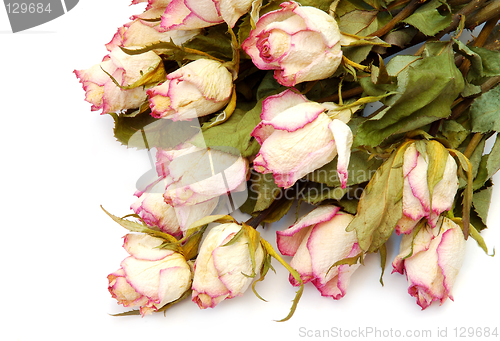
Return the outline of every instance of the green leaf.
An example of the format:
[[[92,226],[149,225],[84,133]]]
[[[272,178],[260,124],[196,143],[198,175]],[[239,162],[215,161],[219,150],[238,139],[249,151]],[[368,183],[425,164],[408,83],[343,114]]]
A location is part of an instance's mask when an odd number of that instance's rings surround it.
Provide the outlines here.
[[[243,16],[241,20],[241,22],[238,27],[238,31],[237,35],[238,37],[238,41],[240,45],[248,38],[252,29],[251,21],[251,17],[250,14],[246,14],[248,15]],[[249,58],[247,54],[245,52],[244,55],[247,58]]]
[[[154,237],[163,239],[170,243],[177,243],[177,239],[171,235],[167,233],[161,231],[149,226],[122,218],[113,215],[107,211],[101,206],[101,209],[110,217],[116,222],[123,227],[132,232],[145,233]]]
[[[279,221],[280,219],[288,213],[292,206],[295,200],[291,199],[281,198],[279,203],[280,204],[275,207],[271,213],[267,215],[265,219],[262,221],[265,223],[271,223]]]
[[[221,124],[228,120],[229,118],[233,113],[235,109],[237,101],[236,91],[234,85],[231,97],[229,102],[223,111],[209,121],[204,123],[202,127],[202,131],[207,129]]]
[[[141,315],[140,312],[140,310],[130,310],[132,311],[128,311],[120,313],[115,314],[111,314],[111,316],[117,317],[128,316],[134,316]]]
[[[173,148],[186,141],[200,131],[199,123],[196,121],[175,121],[164,119],[156,119],[150,115],[150,109],[144,112],[132,117],[122,114],[110,114],[113,118],[115,123],[114,132],[115,138],[124,145],[131,148],[144,149],[149,149],[155,147],[162,149],[168,149]]]
[[[473,46],[469,48],[475,53],[481,57],[482,68],[483,72],[482,77],[491,77],[500,75],[500,51],[495,50],[491,50],[483,47],[475,47]]]
[[[347,231],[356,231],[360,247],[367,252],[373,252],[379,249],[388,239],[402,215],[402,205],[403,171],[402,166],[404,153],[409,144],[408,142],[401,146],[398,150],[392,153],[389,159],[384,162],[378,169],[375,174],[366,187],[360,199],[356,215],[347,228]]]
[[[194,137],[193,144],[202,147],[206,145],[207,147],[235,154],[238,150],[242,157],[249,157],[258,153],[260,146],[256,140],[250,134],[260,121],[260,115],[262,108],[262,101],[259,101],[251,110],[248,103],[240,104],[228,120],[222,124],[210,128]]]
[[[470,114],[472,122],[472,131],[484,133],[492,131],[500,131],[500,85],[494,88],[482,94],[482,95],[475,99],[470,108]]]
[[[374,46],[368,45],[363,45],[359,46],[350,46],[342,47],[343,55],[344,56],[348,59],[356,63],[360,63],[364,61],[372,50]]]
[[[342,265],[347,265],[351,266],[356,264],[359,262],[360,264],[364,264],[364,253],[362,250],[360,253],[354,256],[342,259],[336,262],[332,265],[331,266],[327,272],[328,275],[328,272],[333,268]]]
[[[491,202],[493,186],[490,186],[486,188],[474,193],[472,201],[474,210],[485,226],[487,225],[487,219],[490,206]]]
[[[272,71],[268,71],[263,78],[258,87],[256,93],[256,97],[257,101],[263,100],[264,99],[271,94],[280,92],[286,89],[280,85],[276,80],[274,77],[274,72]]]
[[[419,7],[415,12],[403,21],[404,22],[413,26],[427,36],[432,36],[436,34],[450,25],[452,21],[452,15],[448,10],[443,16],[437,8],[445,7],[442,0],[432,0]]]
[[[469,130],[465,129],[463,125],[454,120],[447,120],[443,122],[442,129],[441,133],[447,140],[454,149],[458,148],[462,143],[469,135]]]
[[[432,199],[434,187],[442,180],[444,173],[449,154],[445,147],[440,143],[434,140],[425,142],[426,148],[426,152],[429,161],[427,173],[427,180],[429,191],[430,202],[430,206],[429,211],[432,211]]]
[[[500,136],[497,135],[495,142],[489,154],[483,155],[481,156],[477,171],[475,175],[474,184],[474,190],[482,188],[485,184],[500,168]],[[473,158],[476,153],[482,153],[486,137],[482,140],[482,148],[476,148],[475,152],[471,158],[471,163],[473,160]]]
[[[489,154],[488,153],[488,158],[486,168],[488,174],[488,178],[491,178],[500,168],[500,137],[497,133],[497,136],[494,144]]]
[[[335,12],[336,16],[341,17],[347,13],[348,13],[357,9],[365,10],[372,9],[366,3],[361,0],[340,0],[337,5],[335,9]]]
[[[141,142],[137,137],[142,137],[142,130],[146,126],[151,124],[158,120],[150,115],[150,111],[149,110],[133,117],[129,117],[123,114],[118,115],[114,113],[109,114],[113,117],[114,123],[114,135],[117,140],[123,145],[130,147],[134,147],[140,149],[147,149],[146,144],[143,138]],[[136,138],[135,137],[133,141],[131,139],[134,134]]]
[[[210,27],[205,29],[203,33],[197,35],[190,41],[184,44],[183,47],[200,51],[202,51],[212,56],[226,60],[232,60],[233,52],[231,44],[231,37],[227,33],[227,24],[224,23]]]
[[[467,181],[467,185],[462,194],[462,216],[464,235],[465,239],[468,239],[469,234],[468,228],[470,224],[470,211],[472,206],[473,188],[473,172],[472,166],[469,160],[460,152],[456,150],[449,150],[450,154],[458,159],[461,169],[465,172]]]
[[[480,234],[478,230],[471,224],[470,224],[467,230],[469,231],[469,235],[477,242],[478,246],[482,248],[485,253],[488,254],[488,249],[486,244],[483,238]],[[457,224],[461,226],[465,231],[463,220],[459,218],[455,218],[451,220]],[[489,256],[493,257],[495,254],[495,249],[493,249],[493,253]]]
[[[260,233],[256,231],[253,227],[248,225],[244,223],[242,223],[242,230],[244,230],[246,235],[248,239],[248,249],[251,260],[252,266],[252,273],[247,277],[252,277],[252,278],[256,276],[256,263],[255,256],[258,248],[261,244],[261,238]]]
[[[456,45],[454,49],[468,59],[471,63],[471,67],[467,75],[467,80],[471,82],[486,77],[491,77],[500,75],[500,51],[492,50],[482,47],[468,46],[456,39],[453,39]]]
[[[409,44],[418,32],[418,30],[410,26],[390,32],[384,36],[384,41],[392,45],[395,45],[401,48],[403,48]]]
[[[464,97],[469,97],[477,95],[481,93],[482,91],[481,86],[476,85],[472,84],[467,81],[465,83],[464,89],[461,94],[463,98]]]
[[[254,212],[262,211],[268,208],[280,193],[279,187],[276,184],[273,177],[272,173],[265,174],[257,173],[252,177],[252,188],[257,194],[256,205],[255,203]]]
[[[184,237],[178,242],[183,242],[195,234],[199,233],[203,229],[205,228],[205,225],[216,222],[221,224],[226,223],[236,223],[236,220],[232,216],[228,215],[211,215],[203,218],[191,224],[187,230]]]
[[[385,272],[387,257],[387,249],[385,244],[384,244],[379,248],[378,252],[379,251],[381,259],[381,273],[380,280],[379,280],[382,286],[384,285],[383,280],[383,276]]]
[[[247,186],[248,196],[245,202],[239,208],[240,211],[247,214],[251,215],[253,214],[255,210],[254,210],[256,203],[258,195],[258,194],[252,187],[251,183],[247,182]]]
[[[269,269],[271,269],[275,272],[276,272],[271,263],[271,258],[272,258],[266,251],[263,263],[261,270],[260,277],[252,283],[252,290],[257,297],[263,301],[268,302],[258,294],[255,288],[256,284],[264,280],[266,275],[267,275]]]
[[[338,22],[339,27],[340,31],[350,34],[362,36],[368,36],[377,30],[385,24],[389,20],[385,13],[374,10],[353,10],[341,16]]]
[[[345,212],[355,215],[357,212],[357,208],[359,204],[359,200],[360,199],[356,198],[356,195],[352,195],[350,199],[349,198],[345,198],[341,199],[338,203],[342,208]],[[353,193],[356,194],[356,192]]]
[[[206,229],[206,225],[202,228],[196,232],[190,235],[190,237],[183,243],[182,248],[183,249],[186,260],[194,259],[197,256],[200,243],[201,243],[203,236],[204,233]]]
[[[452,38],[455,43],[454,49],[470,61],[471,65],[470,69],[467,75],[467,80],[471,81],[470,80],[482,78],[484,75],[482,62],[482,58],[469,47],[458,39]]]
[[[177,303],[189,297],[191,297],[192,293],[192,289],[191,288],[187,290],[177,299],[169,303],[168,303],[156,311],[159,312],[164,312],[168,309],[170,308]]]
[[[296,0],[296,2],[297,2],[304,6],[312,6],[320,9],[326,12],[328,12],[328,11],[333,0]]]
[[[487,255],[488,253],[488,249],[486,244],[483,238],[473,225],[470,225],[469,227],[470,235],[478,244],[478,246],[480,246]],[[492,256],[492,258],[495,254],[495,249],[493,249],[493,253],[489,256]]]
[[[398,55],[394,57],[388,62],[386,66],[387,72],[390,76],[395,77],[397,77],[401,71],[405,70],[408,67],[419,60],[423,59],[422,58],[421,56],[407,55]]]
[[[364,146],[374,147],[383,143],[389,137],[421,128],[441,118],[448,117],[451,112],[451,105],[464,87],[464,81],[460,72],[456,67],[454,61],[454,55],[450,44],[432,43],[433,48],[426,53],[432,53],[439,50],[441,54],[433,55],[412,62],[397,75],[397,94],[382,100],[388,107],[368,119],[359,126],[354,142],[353,147],[365,145]],[[388,64],[389,76],[391,71]]]
[[[332,188],[323,184],[310,182],[303,188],[303,190],[300,194],[299,200],[303,200],[312,205],[316,205],[326,200],[333,200],[337,201],[341,200],[348,191],[348,188],[343,189],[340,187]]]
[[[370,158],[370,155],[366,152],[362,150],[356,150],[352,151],[348,167],[348,172],[347,187],[369,181],[379,167],[382,163],[382,160],[375,158]],[[341,183],[337,171],[337,157],[334,160],[320,168],[308,174],[307,179],[311,181],[325,184],[330,187],[341,187]]]

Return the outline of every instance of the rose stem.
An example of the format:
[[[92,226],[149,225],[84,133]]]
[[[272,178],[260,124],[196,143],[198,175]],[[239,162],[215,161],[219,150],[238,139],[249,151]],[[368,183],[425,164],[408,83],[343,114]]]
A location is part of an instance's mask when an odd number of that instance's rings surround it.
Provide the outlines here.
[[[400,21],[405,19],[413,13],[424,1],[418,0],[412,0],[408,5],[401,10],[398,14],[385,25],[376,31],[370,34],[369,36],[376,36],[380,37],[386,34],[392,30]]]
[[[479,133],[475,133],[475,134],[472,138],[463,154],[468,158],[470,158],[477,146],[482,139],[483,136],[482,133],[477,132]]]
[[[498,18],[500,14],[500,0],[494,0],[478,10],[472,17],[466,18],[465,25],[467,27],[475,27],[479,25],[483,22],[487,21],[494,17]]]
[[[360,86],[344,91],[342,91],[342,100],[346,99],[359,95],[363,93],[363,88]],[[325,102],[329,102],[333,101],[336,102],[340,99],[338,93],[318,100],[319,103]]]
[[[487,0],[476,0],[472,1],[467,5],[459,11],[453,15],[452,19],[452,23],[447,28],[440,32],[435,36],[435,40],[439,40],[441,38],[446,34],[452,31],[457,28],[460,22],[462,16],[465,16],[466,18],[484,3]]]
[[[280,199],[281,200],[276,200],[266,209],[262,211],[256,216],[251,218],[244,223],[256,229],[263,221],[278,205],[278,203],[282,200]]]

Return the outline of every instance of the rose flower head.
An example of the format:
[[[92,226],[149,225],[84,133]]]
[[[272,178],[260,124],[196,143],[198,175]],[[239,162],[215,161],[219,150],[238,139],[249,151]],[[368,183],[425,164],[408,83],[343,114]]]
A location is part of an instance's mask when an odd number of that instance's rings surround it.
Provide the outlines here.
[[[277,231],[277,244],[280,251],[283,255],[293,256],[290,265],[297,270],[303,283],[312,282],[320,292],[322,296],[327,296],[337,300],[344,296],[352,274],[360,266],[359,262],[351,265],[347,264],[332,266],[338,262],[350,258],[358,256],[361,252],[355,232],[345,232],[346,227],[354,217],[350,214],[341,212],[339,207],[331,205],[324,205],[318,207],[300,219],[286,230]],[[300,284],[290,275],[290,282],[296,286]]]
[[[217,61],[208,59],[198,59],[187,64],[166,76],[167,80],[163,83],[148,90],[150,107],[152,111],[151,116],[158,118],[168,118],[175,121],[182,120],[189,120],[194,118],[211,114],[221,109],[229,102],[233,87],[233,79],[231,74],[227,68]]]
[[[457,165],[454,159],[444,147],[439,143],[435,141],[419,141],[409,145],[404,154],[403,169],[404,182],[403,187],[403,216],[398,222],[396,228],[396,234],[404,233],[408,234],[417,224],[422,218],[426,218],[428,222],[431,226],[436,226],[439,215],[443,212],[451,209],[459,185],[457,173]],[[429,180],[433,174],[440,174],[435,183],[430,183]]]
[[[163,243],[162,239],[143,234],[126,234],[123,247],[131,255],[122,261],[120,269],[108,276],[109,285],[108,289],[113,297],[121,304],[126,307],[140,307],[140,311],[143,316],[158,310],[165,305],[181,298],[190,287],[192,276],[191,269],[189,265],[181,254],[171,250],[157,248]]]
[[[279,94],[267,97],[263,103],[261,121],[253,131],[252,134],[262,146],[253,163],[256,171],[262,173],[273,173],[274,179],[278,186],[287,188],[293,185],[298,179],[330,162],[337,156],[338,158],[337,170],[343,188],[347,185],[347,169],[353,137],[350,129],[346,124],[350,117],[350,113],[346,115],[336,115],[336,119],[331,119],[327,113],[331,106],[325,103],[321,104],[307,100],[303,95],[298,94],[291,90],[286,90]]]
[[[225,223],[212,228],[201,245],[194,267],[194,273],[192,289],[192,299],[202,309],[214,307],[222,301],[242,295],[253,281],[253,277],[260,271],[264,261],[265,252],[260,242],[260,237],[257,232],[247,233],[244,229],[254,229],[248,226],[242,226],[236,223]]]
[[[448,297],[453,300],[452,293],[452,288],[465,257],[465,246],[466,242],[461,227],[448,218],[443,217],[436,226],[426,225],[408,235],[403,235],[400,246],[400,252],[393,262],[394,272],[406,273],[408,284],[408,293],[417,299],[417,304],[425,310],[433,301],[438,301],[442,304]]]
[[[324,79],[332,76],[342,61],[341,36],[337,23],[334,18],[318,8],[306,6],[299,6],[296,2],[283,2],[280,9],[265,14],[257,21],[255,29],[250,32],[250,36],[243,42],[242,47],[258,68],[265,70],[274,70],[274,76],[279,83],[285,86],[293,86],[300,82]]]

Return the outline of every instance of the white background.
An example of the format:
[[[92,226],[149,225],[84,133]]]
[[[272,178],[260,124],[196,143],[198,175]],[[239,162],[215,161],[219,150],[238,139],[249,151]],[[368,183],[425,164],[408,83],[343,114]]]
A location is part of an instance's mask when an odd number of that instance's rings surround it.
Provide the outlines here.
[[[1,156],[2,234],[0,246],[1,340],[101,340],[108,339],[135,340],[161,340],[215,338],[219,340],[264,338],[304,339],[302,331],[330,330],[335,327],[347,330],[370,327],[386,332],[432,330],[432,339],[438,339],[437,330],[447,330],[448,339],[454,339],[454,327],[500,327],[497,316],[500,299],[498,292],[499,257],[487,257],[471,238],[467,244],[467,256],[454,288],[455,302],[448,300],[441,306],[434,304],[423,312],[408,293],[405,276],[390,273],[392,268],[388,263],[383,288],[379,283],[380,269],[378,255],[370,255],[353,276],[346,296],[339,301],[321,297],[313,285],[307,285],[294,317],[286,323],[274,322],[287,315],[295,290],[288,282],[288,273],[275,261],[276,274],[270,272],[266,280],[257,285],[258,292],[269,302],[262,302],[249,290],[244,296],[223,302],[214,309],[201,310],[188,299],[161,314],[144,317],[113,317],[109,315],[124,311],[108,293],[106,276],[117,269],[126,254],[121,247],[125,231],[102,212],[99,205],[119,216],[130,213],[129,206],[134,200],[135,181],[150,168],[147,153],[127,149],[114,140],[112,118],[90,111],[90,105],[84,101],[84,93],[72,70],[87,68],[100,61],[106,53],[104,45],[131,14],[142,12],[144,6],[128,6],[129,1],[82,0],[69,14],[27,31],[12,35],[4,7],[0,8],[0,40]],[[483,235],[490,249],[500,244],[499,190],[495,189],[488,229]],[[291,224],[293,216],[286,221],[261,232],[264,238],[275,244],[275,231]],[[391,239],[388,248],[391,260],[397,253],[397,239]]]

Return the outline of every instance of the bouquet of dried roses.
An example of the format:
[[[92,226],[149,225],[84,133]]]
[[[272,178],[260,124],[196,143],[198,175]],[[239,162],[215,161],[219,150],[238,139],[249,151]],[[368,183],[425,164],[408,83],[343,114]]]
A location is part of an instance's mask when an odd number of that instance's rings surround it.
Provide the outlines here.
[[[380,253],[383,274],[387,258],[386,242],[393,233],[402,235],[399,254],[392,262],[393,271],[407,275],[409,292],[423,309],[452,297],[452,289],[465,255],[465,243],[470,236],[488,253],[488,249],[480,233],[485,228],[492,190],[492,176],[500,167],[500,138],[496,137],[500,120],[500,65],[499,38],[500,0],[317,0],[280,1],[250,0],[134,0],[132,4],[147,2],[145,11],[130,18],[106,45],[109,52],[98,65],[75,72],[94,111],[114,117],[114,135],[124,146],[157,151],[155,169],[140,178],[131,214],[121,218],[105,211],[113,220],[128,230],[123,246],[129,255],[108,278],[110,294],[124,307],[138,307],[141,315],[164,310],[189,296],[201,308],[214,307],[224,300],[240,296],[249,288],[265,278],[273,257],[290,272],[290,284],[299,287],[287,320],[295,310],[305,283],[311,282],[323,295],[337,300],[344,296],[351,276],[369,253]],[[287,229],[275,232],[279,254],[257,231],[258,226],[279,221],[298,201],[314,207]],[[459,39],[463,32],[482,25],[480,33],[470,43]],[[229,214],[239,210],[250,219],[239,222]],[[493,147],[484,149],[494,139]]]

